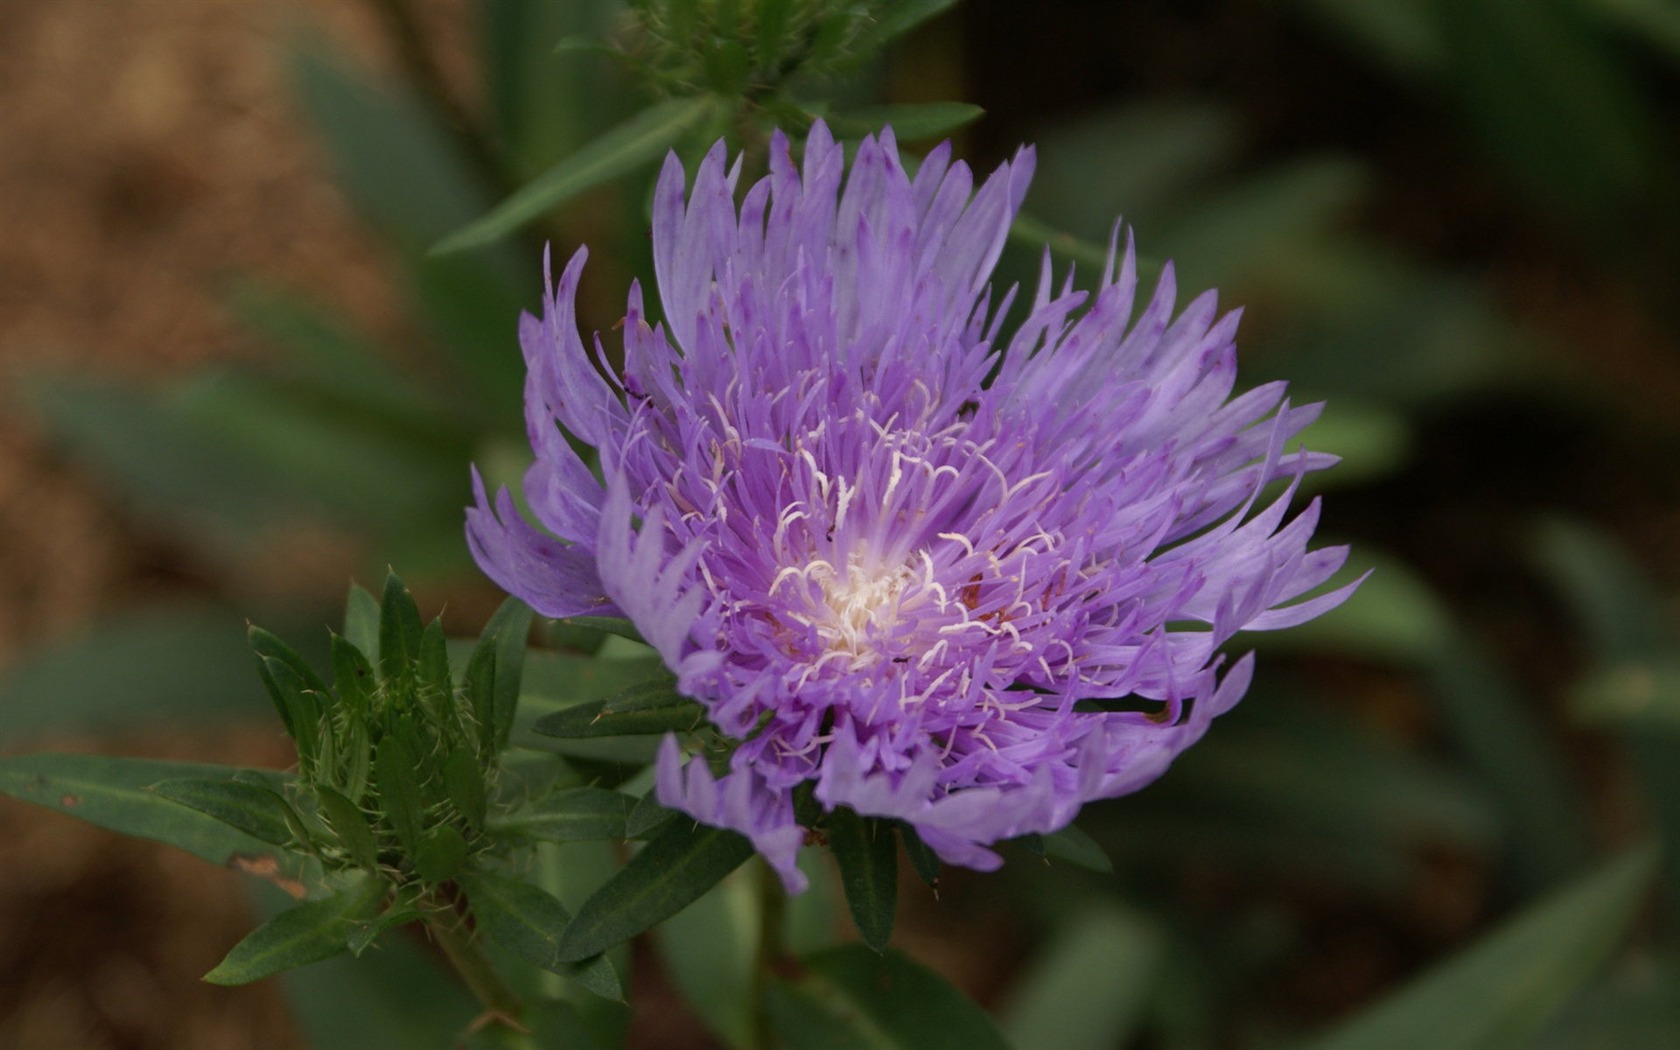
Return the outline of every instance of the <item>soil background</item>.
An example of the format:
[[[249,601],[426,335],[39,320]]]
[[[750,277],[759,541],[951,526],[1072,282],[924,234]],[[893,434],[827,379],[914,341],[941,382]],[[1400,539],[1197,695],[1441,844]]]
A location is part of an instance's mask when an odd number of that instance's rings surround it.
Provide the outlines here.
[[[250,273],[329,306],[384,344],[401,344],[402,317],[380,244],[356,221],[292,104],[284,63],[285,44],[301,29],[328,34],[378,71],[396,72],[370,4],[346,0],[0,0],[0,382],[20,383],[34,367],[155,381],[221,358],[264,352],[234,325],[219,297],[229,278]],[[1558,503],[1615,526],[1670,594],[1680,587],[1680,495],[1671,463],[1680,360],[1590,259],[1538,234],[1448,147],[1425,107],[1376,123],[1361,105],[1383,89],[1314,40],[1294,38],[1263,4],[1064,4],[1087,21],[1082,47],[1018,19],[1014,4],[974,2],[964,12],[966,84],[943,85],[986,106],[992,116],[972,137],[977,162],[1004,155],[1046,115],[1124,90],[1192,88],[1239,100],[1247,121],[1279,153],[1336,141],[1377,159],[1386,179],[1368,222],[1417,253],[1495,274],[1497,291],[1520,318],[1591,352],[1570,366],[1625,394],[1626,415],[1662,439],[1640,446],[1571,425],[1462,406],[1427,434],[1418,469],[1372,501],[1344,503],[1343,531],[1380,534],[1475,611],[1504,632],[1504,653],[1537,675],[1560,673],[1555,609],[1517,607],[1531,593],[1499,586],[1515,580],[1508,527],[1533,505]],[[12,800],[0,799],[0,1048],[7,1050],[287,1050],[305,1047],[272,983],[227,991],[197,981],[253,925],[242,876]],[[341,595],[349,562],[334,548],[290,547],[238,570],[206,564],[156,523],[144,525],[53,447],[0,389],[0,668],[26,650],[66,637],[94,617],[172,594]],[[120,736],[5,742],[5,746],[284,766],[288,747],[271,725],[201,731],[168,727]],[[1015,962],[1009,930],[994,931],[989,946],[963,952],[953,906],[940,918],[907,921],[918,952],[984,995]],[[1315,976],[1287,995],[1327,1017],[1388,984],[1410,960],[1391,961],[1389,944],[1355,938],[1339,972],[1366,974],[1350,985]],[[451,85],[472,102],[473,14],[466,0],[415,3]],[[640,1047],[706,1046],[665,989],[637,988],[649,1020],[637,1030]],[[1521,443],[1546,448],[1537,475],[1497,475],[1461,450]],[[1164,33],[1138,37],[1118,12],[1148,8]],[[1480,897],[1461,908],[1460,933],[1486,912]]]
[[[230,355],[260,353],[224,311],[220,294],[234,275],[256,275],[336,308],[369,333],[390,335],[398,315],[378,243],[357,224],[291,103],[284,62],[287,40],[304,29],[328,34],[378,69],[391,67],[369,5],[335,0],[7,0],[0,4],[0,373],[10,385],[40,366],[151,381]],[[119,836],[10,799],[0,801],[0,1046],[16,1050],[227,1050],[302,1047],[276,986],[217,989],[198,980],[253,925],[243,875],[215,870],[183,852]],[[97,615],[180,592],[340,593],[347,573],[335,558],[252,564],[240,580],[221,579],[160,527],[139,525],[92,480],[55,452],[8,399],[0,421],[0,665],[29,648],[64,637]],[[166,729],[114,738],[31,741],[26,748],[81,751],[284,766],[289,748],[269,725],[243,730]],[[420,10],[440,41],[469,39],[466,4],[428,2]]]

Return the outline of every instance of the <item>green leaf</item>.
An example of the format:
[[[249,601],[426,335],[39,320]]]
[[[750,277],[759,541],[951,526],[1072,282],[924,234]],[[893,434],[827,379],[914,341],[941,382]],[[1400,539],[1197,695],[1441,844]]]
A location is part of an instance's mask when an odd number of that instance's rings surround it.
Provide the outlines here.
[[[620,5],[599,3],[556,3],[551,0],[488,0],[475,6],[480,17],[483,58],[480,64],[502,144],[520,174],[534,173],[549,167],[619,117],[630,92],[617,80],[618,67],[607,63],[555,58],[555,40],[601,37],[615,31]]]
[[[877,50],[935,17],[955,5],[956,0],[896,0],[892,4],[881,5],[877,10],[874,23],[862,33],[857,46],[866,54]]]
[[[251,626],[248,632],[250,648],[262,658],[277,660],[291,669],[307,690],[325,694],[328,688],[325,682],[315,670],[313,666],[275,635],[259,627]]]
[[[281,979],[292,1011],[313,1050],[370,1050],[370,1033],[378,1033],[380,1045],[415,1050],[445,1045],[440,1034],[463,1031],[480,1010],[463,985],[418,938],[395,937],[386,939],[378,949],[354,959],[346,956],[285,973]]]
[[[365,814],[358,807],[342,794],[328,786],[316,784],[314,789],[325,817],[337,840],[354,861],[363,868],[371,870],[377,868],[378,853],[377,846]]]
[[[637,801],[626,822],[625,836],[632,839],[643,838],[670,819],[677,815],[676,811],[667,808],[660,804],[654,791],[650,790]]]
[[[305,387],[314,395],[403,425],[418,440],[434,437],[448,418],[447,406],[436,403],[414,380],[412,373],[347,329],[339,319],[303,300],[253,282],[241,282],[230,289],[229,304],[242,323],[290,353],[279,363],[291,382]]]
[[[897,849],[892,823],[878,818],[863,817],[846,807],[839,807],[828,816],[828,832],[852,919],[866,945],[878,952],[886,950],[894,923],[897,901]]]
[[[425,831],[418,846],[413,853],[415,869],[424,880],[431,883],[442,883],[454,878],[461,873],[468,855],[468,847],[461,833],[452,825],[445,824],[432,827]]]
[[[704,707],[677,693],[671,680],[666,678],[641,684],[605,700],[579,705],[545,716],[536,722],[534,728],[537,733],[551,737],[578,738],[658,734],[674,731],[690,731],[705,723]]]
[[[401,734],[393,733],[383,738],[378,745],[373,767],[373,778],[379,797],[380,808],[405,849],[412,853],[419,848],[425,822],[417,770],[418,759]]]
[[[297,751],[300,772],[307,778],[314,773],[321,743],[322,705],[326,695],[312,690],[293,665],[278,658],[259,654],[257,661],[260,677],[269,690],[287,732],[292,738]]]
[[[1517,862],[1516,874],[1526,886],[1544,885],[1579,871],[1590,855],[1589,821],[1579,792],[1571,786],[1567,763],[1538,716],[1499,667],[1470,643],[1468,632],[1461,629],[1437,654],[1429,679],[1449,736],[1465,751],[1493,792],[1512,833],[1510,846]]]
[[[587,958],[634,937],[684,908],[753,855],[749,840],[732,831],[674,819],[584,904],[560,941],[559,958],[570,961]]]
[[[215,818],[171,801],[148,788],[163,781],[190,779],[226,780],[238,773],[258,772],[213,765],[87,755],[42,753],[0,758],[0,792],[72,815],[87,822],[125,834],[152,839],[181,848],[215,864],[224,866],[236,857],[280,857],[273,845],[233,828]],[[286,779],[282,774],[262,773],[278,790]]]
[[[1599,664],[1574,690],[1577,714],[1602,717],[1619,727],[1644,787],[1644,796],[1666,840],[1680,840],[1680,734],[1675,731],[1680,711],[1680,638],[1664,601],[1647,575],[1607,538],[1583,526],[1556,519],[1542,524],[1535,537],[1536,555],[1582,621]],[[1671,908],[1680,906],[1680,853],[1672,851],[1665,857]]]
[[[442,239],[433,249],[434,253],[446,253],[494,242],[538,216],[581,193],[659,158],[686,133],[713,115],[718,103],[707,96],[671,99],[651,106],[560,161],[486,214]]]
[[[171,531],[189,530],[209,553],[236,559],[279,521],[299,519],[299,494],[291,487],[258,469],[249,457],[212,439],[203,426],[174,410],[163,395],[131,386],[54,376],[33,376],[16,384],[16,389],[51,436],[77,460],[88,465],[133,510]]]
[[[776,980],[769,987],[766,1003],[774,1030],[791,1050],[1010,1050],[994,1022],[974,1003],[934,973],[895,950],[879,955],[861,945],[848,945],[805,958],[805,973],[798,981]]]
[[[293,838],[290,828],[290,807],[280,795],[266,787],[242,781],[199,778],[164,780],[151,788],[163,797],[198,811],[265,842],[281,846],[287,845]]]
[[[1145,917],[1097,897],[1081,903],[1073,915],[1029,963],[1001,1018],[1009,1042],[1018,1047],[1053,1047],[1057,1050],[1106,1050],[1126,1044],[1158,979],[1164,948],[1162,933]]]
[[[486,634],[494,639],[495,669],[492,693],[494,701],[495,751],[506,747],[517,713],[521,691],[530,626],[533,615],[531,608],[519,599],[510,597],[498,609],[486,626]]]
[[[885,125],[891,125],[897,140],[901,142],[913,142],[947,135],[979,119],[985,112],[981,107],[961,102],[934,102],[880,105],[829,113],[826,119],[837,138],[857,138],[876,133]]]
[[[453,683],[448,662],[446,640],[440,620],[435,618],[423,627],[420,645],[416,660],[416,671],[419,684],[434,698],[447,698],[453,695]]]
[[[899,823],[899,832],[912,868],[923,882],[930,887],[937,887],[941,868],[941,863],[936,853],[923,842],[912,826],[907,823]]]
[[[1533,1046],[1532,1050],[1614,1050],[1666,1046],[1680,1030],[1680,957],[1672,950],[1657,949],[1634,953],[1614,971],[1579,994]]]
[[[617,1001],[623,996],[615,970],[599,951],[586,957],[568,958],[558,947],[571,918],[560,901],[538,887],[523,881],[479,871],[465,874],[461,880],[480,930],[491,940],[542,969],[565,976],[598,995]]]
[[[463,677],[462,687],[466,702],[473,715],[477,752],[486,763],[492,762],[498,753],[495,678],[496,651],[485,635],[472,650]]]
[[[575,616],[559,619],[557,623],[570,626],[590,629],[623,638],[646,645],[646,641],[631,620],[615,617]]]
[[[488,813],[488,802],[484,771],[475,757],[469,750],[457,748],[445,756],[442,769],[446,794],[470,832],[475,833],[485,825]]]
[[[370,664],[377,667],[380,662],[379,639],[380,610],[379,601],[368,590],[352,583],[347,595],[344,622],[344,637],[357,649]]]
[[[749,1046],[753,1020],[753,980],[762,919],[758,902],[759,872],[750,867],[739,869],[656,929],[655,941],[665,971],[697,1017],[729,1047]]]
[[[327,959],[347,951],[347,941],[354,925],[379,913],[386,887],[378,878],[365,877],[332,897],[299,905],[277,915],[236,944],[223,961],[203,977],[206,982],[226,986],[246,984],[278,972]]]
[[[456,468],[467,450],[464,442],[437,441],[445,429],[435,417],[424,431],[387,425],[361,406],[336,404],[291,386],[235,368],[225,367],[196,373],[180,381],[170,393],[173,410],[200,429],[208,441],[244,455],[255,468],[300,495],[311,516],[390,533],[422,524],[435,529],[443,513],[466,493]]]
[[[379,641],[381,676],[388,681],[412,680],[424,629],[415,598],[393,571],[387,575],[380,604]]]
[[[1075,825],[1069,824],[1064,829],[1041,836],[1045,854],[1098,873],[1112,875],[1114,871],[1112,862],[1097,842]]]
[[[1656,850],[1649,847],[1631,852],[1540,901],[1461,954],[1439,966],[1331,1033],[1306,1044],[1308,1050],[1397,1050],[1517,1050],[1528,1045],[1618,944],[1642,899],[1655,866]]]
[[[161,720],[189,720],[195,724],[218,718],[251,718],[265,710],[263,689],[252,670],[243,617],[233,611],[205,605],[160,604],[128,611],[90,625],[64,640],[21,655],[0,674],[0,740],[15,740],[26,735],[109,728]]]
[[[333,669],[334,687],[340,701],[350,711],[355,713],[354,721],[363,721],[372,710],[374,693],[377,686],[377,679],[370,663],[360,650],[344,636],[332,634],[330,647]]]
[[[621,792],[595,787],[576,787],[558,791],[527,803],[493,821],[491,827],[495,832],[510,832],[531,838],[558,842],[627,839],[627,821],[640,801]]]

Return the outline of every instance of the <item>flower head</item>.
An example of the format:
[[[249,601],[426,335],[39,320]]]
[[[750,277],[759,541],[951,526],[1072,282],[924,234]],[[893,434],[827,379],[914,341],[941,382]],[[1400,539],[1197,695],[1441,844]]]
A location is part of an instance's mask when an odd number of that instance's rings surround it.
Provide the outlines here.
[[[546,615],[621,615],[633,621],[722,733],[738,742],[721,777],[668,739],[659,757],[658,798],[704,822],[742,831],[797,890],[795,789],[809,781],[821,806],[904,820],[947,862],[990,870],[999,839],[1064,827],[1085,801],[1127,793],[1153,780],[1247,689],[1251,656],[1224,667],[1217,648],[1238,631],[1290,627],[1337,605],[1351,587],[1300,601],[1344,564],[1346,548],[1307,550],[1319,504],[1287,516],[1296,481],[1335,458],[1289,447],[1319,407],[1290,405],[1279,382],[1234,397],[1237,313],[1219,314],[1211,291],[1175,314],[1171,265],[1134,319],[1137,273],[1131,240],[1114,246],[1094,297],[1052,280],[1048,258],[1026,321],[1003,342],[998,335],[1012,292],[994,307],[987,284],[1034,167],[1026,148],[975,189],[971,172],[941,145],[909,176],[889,130],[861,144],[848,174],[839,147],[818,123],[797,165],[784,136],[773,139],[768,175],[735,200],[740,161],[729,167],[721,142],[702,161],[690,190],[677,158],[668,158],[654,197],[653,243],[664,325],[649,325],[639,287],[630,289],[621,371],[579,341],[572,303],[586,252],[573,255],[539,318],[523,317],[529,435],[536,455],[524,492],[545,534],[522,520],[505,489],[492,505],[480,480],[467,528],[477,561],[493,579]],[[561,428],[599,450],[602,484],[574,452]],[[1262,503],[1262,488],[1282,478],[1288,491]]]

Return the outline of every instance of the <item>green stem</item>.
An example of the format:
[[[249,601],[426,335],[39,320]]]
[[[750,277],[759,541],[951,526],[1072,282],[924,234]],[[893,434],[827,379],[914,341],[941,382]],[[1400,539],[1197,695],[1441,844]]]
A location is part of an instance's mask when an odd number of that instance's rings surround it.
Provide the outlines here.
[[[472,992],[488,1012],[497,1015],[510,1024],[518,1022],[524,1006],[522,999],[503,979],[477,943],[459,926],[427,922],[428,931]]]
[[[750,1050],[773,1050],[776,1045],[767,1006],[770,983],[785,953],[786,896],[778,876],[768,863],[760,857],[755,859],[759,908],[759,926],[751,989],[751,1025],[748,1043]]]

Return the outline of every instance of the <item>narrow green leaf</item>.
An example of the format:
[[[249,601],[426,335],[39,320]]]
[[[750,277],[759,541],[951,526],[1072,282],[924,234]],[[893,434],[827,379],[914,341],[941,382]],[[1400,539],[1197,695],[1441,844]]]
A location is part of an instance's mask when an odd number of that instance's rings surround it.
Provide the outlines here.
[[[777,980],[770,985],[766,1003],[774,1030],[790,1050],[1010,1050],[1005,1039],[982,1009],[934,973],[895,950],[878,955],[863,945],[847,945],[805,958],[806,973],[797,981]]]
[[[1162,935],[1147,918],[1097,897],[1080,904],[1070,920],[1029,963],[1011,995],[1001,1022],[1010,1043],[1017,1047],[1053,1047],[1057,1050],[1104,1050],[1125,1045],[1156,983],[1164,948]]]
[[[347,951],[347,940],[355,923],[371,918],[379,911],[385,892],[384,884],[376,878],[366,877],[331,898],[301,904],[278,915],[241,940],[216,967],[204,976],[206,982],[226,986],[245,984],[281,971],[327,959]]]
[[[525,175],[546,169],[617,119],[634,95],[619,79],[620,65],[579,60],[580,56],[554,57],[566,39],[595,42],[581,49],[617,53],[599,40],[615,31],[622,12],[618,4],[588,3],[556,3],[551,0],[488,0],[477,5],[483,54],[480,64],[504,153],[517,171]]]
[[[829,815],[828,829],[831,845],[840,870],[842,884],[853,921],[866,945],[878,952],[886,950],[894,923],[897,901],[897,850],[892,824],[879,818],[863,817],[845,807],[839,807]]]
[[[466,874],[460,879],[480,930],[493,941],[540,968],[567,977],[600,996],[617,1001],[623,998],[616,972],[600,952],[576,959],[567,959],[558,946],[571,918],[560,901],[540,888],[526,882],[480,871]]]
[[[560,624],[594,630],[620,637],[643,644],[648,644],[631,620],[615,617],[573,616],[555,621]]]
[[[1680,636],[1661,594],[1642,570],[1606,537],[1580,525],[1564,521],[1546,522],[1536,534],[1536,553],[1582,622],[1600,664],[1574,690],[1578,715],[1598,717],[1619,728],[1644,787],[1644,797],[1666,841],[1680,841],[1680,663]],[[1680,852],[1670,850],[1665,857],[1670,909],[1680,907]]]
[[[635,839],[648,837],[650,833],[677,815],[676,811],[667,808],[660,804],[654,791],[650,790],[637,801],[626,822],[625,833],[627,838]]]
[[[446,755],[442,764],[445,792],[469,830],[475,833],[486,825],[488,802],[484,771],[470,750],[457,748]]]
[[[265,842],[280,846],[286,846],[293,839],[288,818],[289,805],[280,795],[266,787],[230,779],[185,778],[163,781],[152,786],[152,790],[161,796],[205,814]]]
[[[1096,841],[1075,825],[1070,824],[1061,830],[1044,835],[1042,839],[1045,854],[1102,874],[1114,874],[1114,869],[1111,860]]]
[[[496,661],[492,692],[494,703],[495,751],[506,747],[518,710],[522,686],[527,646],[533,613],[530,607],[518,599],[510,597],[498,609],[486,626],[486,633],[493,638]]]
[[[448,423],[448,408],[435,402],[415,381],[412,369],[399,368],[395,358],[384,354],[350,330],[338,318],[304,300],[254,282],[242,281],[231,289],[228,297],[233,311],[244,324],[288,352],[279,363],[290,382],[306,388],[314,395],[339,404],[356,406],[362,414],[400,423],[419,440],[435,437]]]
[[[1656,850],[1648,847],[1631,852],[1540,901],[1467,950],[1325,1036],[1306,1044],[1312,1050],[1415,1050],[1514,1050],[1527,1046],[1619,943],[1645,892],[1655,866]]]
[[[640,801],[621,792],[595,787],[576,787],[557,791],[528,803],[494,820],[491,826],[496,832],[509,832],[531,838],[557,842],[628,838],[627,822]]]
[[[446,426],[435,416],[428,428],[417,432],[415,426],[392,426],[358,405],[338,403],[296,386],[231,365],[198,372],[181,379],[171,391],[171,409],[204,432],[206,440],[247,457],[254,467],[301,496],[299,503],[314,518],[326,517],[358,528],[376,528],[386,533],[436,527],[441,515],[463,495],[460,480],[452,468],[468,450],[464,439],[445,440]]]
[[[579,705],[545,716],[537,721],[534,728],[537,733],[551,737],[576,738],[658,734],[674,731],[690,731],[706,723],[704,709],[700,704],[677,693],[671,680],[663,679],[641,684],[605,700]]]
[[[563,159],[480,218],[446,236],[432,250],[437,255],[494,242],[543,213],[573,197],[660,157],[688,131],[712,115],[718,103],[707,96],[671,99],[650,107]]]
[[[559,943],[559,958],[570,961],[588,958],[631,938],[681,910],[754,854],[750,842],[735,832],[679,820],[672,821],[584,904]]]
[[[879,132],[883,126],[891,125],[898,142],[913,142],[947,135],[977,120],[985,114],[981,107],[961,102],[933,102],[892,104],[857,108],[828,114],[826,119],[835,135],[841,138],[858,138]]]
[[[259,627],[251,626],[248,633],[251,649],[263,660],[282,664],[293,674],[304,689],[317,693],[326,693],[328,688],[326,683],[316,671],[313,666],[277,637]]]
[[[306,778],[312,775],[316,767],[321,741],[322,694],[312,691],[291,664],[270,656],[258,656],[259,673],[281,714],[283,723],[297,750],[300,771]]]
[[[84,729],[103,730],[161,720],[201,722],[217,718],[249,718],[262,712],[266,689],[251,672],[252,659],[243,617],[229,608],[172,602],[134,608],[94,623],[66,638],[16,656],[0,674],[0,740],[14,741],[25,736],[46,733],[59,734]]]
[[[381,808],[403,846],[412,853],[420,846],[424,817],[417,768],[417,758],[401,735],[394,733],[385,737],[378,745],[374,762],[373,776]]]
[[[423,629],[416,659],[416,667],[419,684],[430,693],[433,698],[447,698],[453,695],[453,683],[448,662],[446,643],[441,621],[434,618]]]
[[[332,831],[340,844],[356,863],[365,869],[372,870],[377,867],[377,846],[364,813],[344,795],[325,785],[316,785],[314,789],[320,802],[323,813]]]
[[[495,708],[495,676],[496,654],[492,644],[482,644],[482,640],[471,653],[463,678],[462,688],[466,702],[473,715],[477,750],[482,760],[488,764],[493,761],[497,753],[497,724]]]
[[[1468,632],[1462,630],[1437,653],[1430,679],[1447,732],[1463,748],[1493,791],[1513,832],[1511,846],[1518,865],[1516,873],[1527,886],[1544,885],[1579,871],[1590,854],[1589,822],[1579,792],[1571,788],[1567,762],[1537,716],[1502,670],[1469,642]]]
[[[758,6],[756,32],[754,42],[754,57],[760,68],[772,68],[779,63],[783,53],[782,48],[788,25],[792,0],[761,0]]]
[[[870,31],[872,42],[877,46],[889,42],[929,21],[955,5],[956,0],[900,0],[890,5],[884,5]]]
[[[387,574],[380,605],[379,636],[380,664],[382,677],[388,681],[412,678],[424,629],[414,597],[395,573]]]
[[[374,667],[380,666],[379,636],[380,609],[378,600],[368,590],[352,583],[347,596],[344,623],[344,636],[364,657]]]
[[[923,882],[930,887],[937,887],[942,864],[937,855],[924,843],[911,825],[900,822],[899,832],[912,868]]]
[[[333,669],[334,687],[341,702],[361,720],[372,709],[372,698],[377,682],[372,666],[360,650],[344,636],[335,633],[331,637],[331,654]]]
[[[44,429],[78,461],[84,463],[133,510],[172,530],[189,529],[209,553],[236,558],[279,520],[298,517],[299,492],[273,476],[259,471],[248,456],[212,439],[203,426],[176,411],[165,394],[132,386],[60,376],[29,376],[14,385]]]
[[[227,780],[240,771],[234,767],[88,755],[37,753],[0,758],[0,792],[50,808],[117,832],[156,840],[185,850],[215,864],[224,865],[237,856],[278,857],[273,845],[233,828],[212,817],[169,800],[148,788],[163,781],[190,779]],[[263,773],[278,791],[288,778],[279,773]]]

